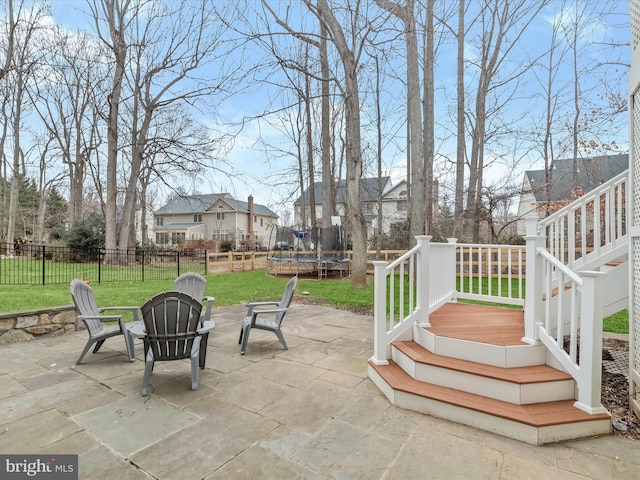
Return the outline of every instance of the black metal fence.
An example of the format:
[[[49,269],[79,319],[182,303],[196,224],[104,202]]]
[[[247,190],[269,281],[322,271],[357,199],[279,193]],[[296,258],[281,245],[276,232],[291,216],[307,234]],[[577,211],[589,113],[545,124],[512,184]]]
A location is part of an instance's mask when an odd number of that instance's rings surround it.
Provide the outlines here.
[[[0,284],[10,285],[29,284],[58,284],[67,283],[76,278],[98,283],[105,282],[118,282],[172,279],[190,270],[205,275],[207,251],[199,249],[178,250],[128,250],[82,249],[31,244],[13,245],[0,245]]]

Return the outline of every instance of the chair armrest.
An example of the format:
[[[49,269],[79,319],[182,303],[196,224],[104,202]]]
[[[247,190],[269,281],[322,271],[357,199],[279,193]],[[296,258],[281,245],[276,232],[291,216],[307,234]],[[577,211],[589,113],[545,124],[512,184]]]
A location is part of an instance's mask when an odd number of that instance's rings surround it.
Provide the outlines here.
[[[138,338],[144,338],[146,335],[146,331],[144,323],[140,322],[136,322],[132,324],[127,326],[127,328],[132,335]]]
[[[250,302],[245,304],[246,307],[248,307],[247,315],[245,316],[251,316],[254,309],[254,307],[260,306],[273,305],[278,305],[278,302],[274,301],[258,301],[256,302]]]
[[[82,319],[91,320],[89,319],[94,319],[98,320],[102,322],[114,322],[118,321],[122,319],[122,315],[78,315],[77,317],[82,320]]]
[[[282,312],[286,312],[289,308],[278,308],[276,309],[261,309],[253,310],[251,315],[254,320],[256,316],[260,314],[273,314]]]
[[[200,329],[197,330],[197,333],[201,335],[202,334],[212,331],[215,327],[215,322],[211,321],[205,321]]]
[[[251,327],[255,326],[258,315],[263,314],[274,314],[274,319],[276,314],[287,311],[288,307],[284,308],[270,309],[261,309],[253,310],[251,314],[250,313],[251,321]]]
[[[209,296],[204,296],[202,300],[203,302],[206,301],[206,309],[204,313],[205,322],[209,320],[210,320],[211,316],[212,307],[215,300],[215,297]]]
[[[108,311],[131,311],[133,314],[133,321],[141,321],[140,315],[140,311],[139,307],[133,306],[114,306],[112,307],[106,307],[98,308],[99,312]]]

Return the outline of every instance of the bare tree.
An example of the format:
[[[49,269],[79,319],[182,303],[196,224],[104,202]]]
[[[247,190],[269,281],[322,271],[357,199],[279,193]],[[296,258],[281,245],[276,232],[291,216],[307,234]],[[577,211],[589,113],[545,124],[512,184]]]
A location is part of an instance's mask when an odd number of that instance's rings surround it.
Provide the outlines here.
[[[221,49],[223,36],[226,27],[221,22],[217,22],[217,12],[209,0],[201,0],[197,2],[185,2],[179,5],[155,2],[147,6],[143,15],[135,15],[130,49],[133,63],[133,74],[131,79],[132,103],[130,113],[133,127],[131,133],[131,154],[129,176],[125,185],[125,193],[119,244],[120,248],[132,248],[132,234],[135,218],[136,195],[145,146],[151,135],[150,129],[152,117],[160,110],[174,108],[177,103],[193,104],[231,89],[235,70],[219,68],[217,79],[201,71],[204,67],[211,66],[215,59],[226,54]]]
[[[117,248],[117,179],[119,128],[119,114],[128,50],[125,35],[128,30],[131,19],[137,9],[141,8],[145,2],[132,2],[132,0],[90,0],[89,6],[98,37],[111,52],[113,56],[113,74],[110,92],[107,98],[109,109],[107,124],[107,154],[105,216],[105,247],[109,250]]]
[[[426,159],[424,153],[421,95],[419,72],[419,63],[417,33],[415,11],[415,0],[407,0],[404,6],[389,0],[375,0],[378,5],[397,17],[403,22],[406,48],[406,77],[407,81],[406,94],[410,155],[409,159],[411,175],[409,189],[409,210],[410,234],[412,238],[425,233],[425,221],[427,217],[426,174]],[[425,64],[425,69],[429,68]]]
[[[73,34],[59,27],[54,27],[48,37],[46,47],[46,66],[33,86],[30,93],[39,116],[49,135],[56,142],[50,149],[59,151],[59,156],[66,167],[69,187],[69,199],[68,220],[71,225],[83,218],[84,183],[87,175],[87,164],[95,154],[100,145],[101,139],[99,132],[102,125],[100,114],[101,97],[107,96],[101,90],[103,72],[99,61],[100,52],[90,36],[82,32]]]
[[[28,8],[22,3],[15,17],[10,17],[8,21],[9,29],[13,37],[10,41],[10,50],[13,55],[10,61],[11,67],[4,71],[2,79],[10,92],[10,101],[5,104],[11,108],[10,118],[13,144],[12,154],[13,158],[10,164],[11,182],[9,204],[7,214],[7,225],[5,238],[8,243],[13,244],[16,229],[16,218],[19,202],[19,195],[20,183],[26,174],[26,170],[23,146],[21,140],[23,113],[28,106],[27,97],[28,83],[33,76],[39,61],[40,53],[36,45],[36,33],[40,27],[40,21],[44,13],[44,5],[36,5],[32,8]],[[11,4],[9,10],[10,15],[15,14]]]
[[[464,65],[465,27],[465,0],[459,0],[458,7],[458,22],[456,34],[457,51],[456,60],[456,152],[455,189],[453,234],[454,238],[462,239],[463,229],[464,201],[464,172],[466,152],[465,130],[465,98]]]
[[[345,104],[346,158],[346,200],[347,220],[351,231],[353,248],[352,259],[352,282],[356,285],[367,286],[366,270],[367,262],[367,248],[366,227],[360,201],[360,180],[362,176],[362,157],[360,125],[360,100],[358,82],[358,68],[360,56],[367,36],[369,32],[364,29],[359,39],[357,35],[358,26],[354,24],[350,25],[351,31],[351,45],[347,40],[343,29],[326,0],[318,0],[315,5],[309,0],[304,0],[305,4],[320,20],[326,24],[328,34],[341,59],[344,70],[344,88],[343,93]],[[354,20],[357,20],[358,8],[354,12]]]
[[[504,68],[509,55],[530,23],[545,5],[546,1],[532,3],[527,0],[486,0],[481,13],[481,22],[482,30],[478,39],[479,59],[476,64],[478,71],[471,139],[472,143],[469,164],[469,186],[467,196],[467,220],[466,227],[467,235],[474,242],[478,241],[480,216],[482,205],[482,192],[485,163],[485,147],[487,140],[487,123],[489,119],[489,110],[487,106],[487,98],[491,90],[507,85],[510,73],[514,79],[519,77],[527,67],[523,65],[517,72],[502,73],[500,81],[496,82],[498,74]]]

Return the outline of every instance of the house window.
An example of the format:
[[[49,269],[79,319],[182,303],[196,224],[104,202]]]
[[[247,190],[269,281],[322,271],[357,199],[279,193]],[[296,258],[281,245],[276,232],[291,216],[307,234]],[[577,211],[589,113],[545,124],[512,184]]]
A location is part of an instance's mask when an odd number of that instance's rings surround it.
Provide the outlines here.
[[[261,218],[260,219],[260,225],[262,228],[263,224],[263,220],[265,219]]]
[[[202,214],[200,213],[196,214],[194,214],[194,220],[193,218],[194,223],[201,223],[202,221]]]
[[[156,233],[156,244],[162,245],[170,243],[169,242],[169,234],[166,232],[160,232]]]
[[[160,216],[156,217],[155,225],[157,226],[163,226],[164,222],[163,223],[164,218]]]
[[[368,215],[373,215],[374,213],[374,205],[371,203],[367,203],[362,206],[363,214]]]
[[[407,211],[407,204],[406,200],[404,201],[399,201],[396,203],[397,207],[396,207],[398,211]]]
[[[229,235],[227,230],[216,230],[212,232],[212,239],[215,240],[228,241],[229,239]]]
[[[258,216],[254,215],[254,223],[257,223],[257,217]]]
[[[224,212],[220,212],[216,213],[216,219],[219,220],[223,220],[225,219],[225,215]]]

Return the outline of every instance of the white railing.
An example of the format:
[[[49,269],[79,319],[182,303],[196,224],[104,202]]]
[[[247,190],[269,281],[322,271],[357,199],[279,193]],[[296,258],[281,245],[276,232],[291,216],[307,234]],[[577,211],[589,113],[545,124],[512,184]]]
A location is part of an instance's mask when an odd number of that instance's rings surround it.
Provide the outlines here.
[[[412,338],[411,329],[414,323],[428,324],[429,315],[428,311],[427,300],[429,293],[429,254],[431,237],[427,236],[416,237],[417,245],[393,262],[373,261],[374,275],[374,303],[373,308],[374,324],[373,355],[370,360],[379,365],[388,365],[387,359],[391,357],[391,342],[398,340],[408,340]]]
[[[525,247],[508,245],[484,245],[456,244],[454,239],[449,239],[449,243],[430,243],[430,236],[419,236],[415,247],[391,263],[374,260],[374,354],[371,360],[377,364],[386,364],[391,354],[391,341],[412,339],[412,328],[415,323],[428,327],[429,314],[444,304],[459,298],[507,304],[523,305],[524,299]]]
[[[602,277],[607,274],[598,272],[582,272],[578,275],[545,249],[545,237],[538,235],[526,236],[527,246],[455,244],[453,238],[446,244],[431,244],[429,236],[416,237],[417,245],[393,262],[374,261],[374,353],[370,360],[379,365],[387,364],[391,354],[391,342],[398,340],[412,340],[414,325],[429,326],[429,314],[444,303],[461,298],[523,305],[526,287],[525,330],[523,341],[533,344],[542,342],[557,361],[575,380],[578,386],[578,399],[575,406],[591,414],[605,412],[600,402],[601,377],[602,305]]]
[[[573,270],[595,268],[615,258],[620,252],[619,247],[626,246],[626,193],[628,182],[628,170],[627,170],[540,221],[537,226],[537,234],[547,237],[547,248],[549,252]]]
[[[578,388],[578,399],[575,406],[591,414],[607,412],[601,405],[602,331],[602,286],[600,282],[607,273],[595,272],[582,272],[579,276],[546,250],[538,247],[536,251],[536,263],[532,268],[541,270],[542,283],[535,284],[531,290],[538,301],[529,303],[526,310],[540,308],[532,314],[536,322],[534,326],[534,339],[540,340],[559,363],[576,381]]]
[[[524,305],[525,253],[525,246],[519,245],[486,245],[456,244],[457,274],[459,282],[457,298],[517,305]]]

